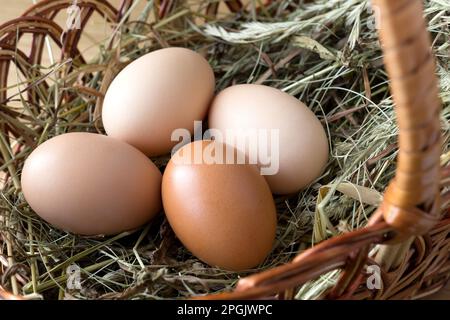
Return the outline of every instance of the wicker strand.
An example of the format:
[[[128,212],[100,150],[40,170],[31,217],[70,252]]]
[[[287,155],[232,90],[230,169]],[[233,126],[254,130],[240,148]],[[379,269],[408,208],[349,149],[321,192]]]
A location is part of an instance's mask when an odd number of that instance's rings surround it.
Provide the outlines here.
[[[439,113],[441,109],[441,103],[438,96],[434,57],[431,51],[431,40],[426,28],[426,22],[423,16],[423,3],[419,0],[373,0],[373,6],[379,14],[380,39],[385,53],[384,59],[387,71],[391,80],[391,87],[398,117],[399,135],[399,151],[396,177],[387,188],[382,206],[386,222],[402,234],[402,239],[406,239],[410,236],[425,234],[438,222],[440,211],[439,182],[440,165],[439,158],[442,150],[439,123]]]

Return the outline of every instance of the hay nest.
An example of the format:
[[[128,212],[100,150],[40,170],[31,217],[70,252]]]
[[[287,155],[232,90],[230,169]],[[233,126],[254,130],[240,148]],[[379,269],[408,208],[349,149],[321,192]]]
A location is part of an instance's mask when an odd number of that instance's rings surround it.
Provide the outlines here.
[[[138,21],[123,20],[116,26],[112,47],[102,43],[100,57],[85,64],[72,63],[75,68],[68,76],[54,80],[52,71],[58,70],[66,63],[53,65],[50,71],[41,66],[29,66],[29,77],[13,87],[18,93],[0,105],[0,120],[11,131],[20,132],[22,139],[11,142],[7,131],[2,131],[0,138],[0,165],[3,176],[0,204],[0,249],[1,287],[32,298],[61,299],[125,298],[150,299],[174,298],[230,290],[240,277],[288,262],[300,252],[322,240],[364,226],[381,199],[381,194],[394,174],[397,149],[397,130],[387,76],[382,67],[382,56],[368,0],[353,0],[279,1],[257,8],[250,5],[238,14],[222,14],[219,19],[202,14],[210,1],[204,0],[193,5],[178,0],[163,20],[153,21],[153,1],[149,1]],[[276,243],[271,254],[258,269],[238,274],[209,267],[194,257],[178,242],[162,214],[148,225],[134,232],[108,237],[84,238],[56,230],[35,215],[24,200],[20,187],[20,173],[25,159],[36,145],[56,135],[76,131],[104,133],[100,120],[101,96],[112,77],[127,63],[146,53],[166,46],[180,46],[193,49],[204,54],[214,68],[218,90],[237,83],[260,83],[281,89],[306,103],[322,122],[328,133],[331,150],[330,160],[324,174],[306,189],[291,197],[277,197],[278,223]],[[449,31],[446,13],[450,10],[450,4],[443,1],[429,0],[426,4],[426,11],[437,57],[444,111],[442,117],[445,152],[442,157],[443,164],[449,162],[450,112]],[[338,270],[296,289],[294,296],[298,299],[313,299],[318,297],[337,281]],[[41,104],[36,108],[19,89],[24,85],[38,87],[45,79],[49,84],[47,91],[39,91]],[[81,287],[69,285],[74,267],[81,272]],[[153,159],[162,170],[169,157]],[[94,74],[81,87],[78,82],[87,72]],[[75,94],[76,98],[69,101],[58,99],[66,94]],[[13,100],[20,102],[22,106],[12,106]],[[47,76],[43,78],[35,77],[38,72]],[[54,101],[63,101],[56,109]]]

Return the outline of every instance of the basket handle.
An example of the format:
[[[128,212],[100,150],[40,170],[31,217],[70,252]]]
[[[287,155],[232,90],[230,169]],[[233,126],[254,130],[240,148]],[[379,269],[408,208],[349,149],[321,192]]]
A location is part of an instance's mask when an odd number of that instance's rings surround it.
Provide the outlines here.
[[[383,203],[381,208],[386,222],[405,237],[415,235],[421,235],[429,231],[439,221],[440,197],[439,186],[441,145],[440,118],[441,102],[439,98],[438,80],[435,71],[435,59],[431,49],[431,39],[424,16],[422,0],[372,0],[373,9],[377,14],[380,40],[383,48],[385,65],[390,79],[390,84],[395,106],[399,131],[399,150],[396,173],[395,177],[386,190]]]

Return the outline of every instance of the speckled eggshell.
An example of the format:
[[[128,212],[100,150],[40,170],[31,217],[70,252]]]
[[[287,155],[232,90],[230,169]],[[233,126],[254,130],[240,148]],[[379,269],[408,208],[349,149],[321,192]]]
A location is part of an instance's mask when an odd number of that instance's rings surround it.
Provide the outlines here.
[[[228,131],[229,136],[236,138],[239,133],[238,129],[279,130],[279,171],[274,175],[265,175],[273,193],[278,194],[289,194],[299,191],[321,175],[328,160],[329,150],[327,137],[321,123],[312,111],[307,106],[297,99],[277,89],[261,85],[245,84],[230,87],[219,93],[213,101],[209,114],[209,128],[217,129],[224,134]],[[249,149],[226,141],[247,154]],[[257,149],[261,148],[260,141]],[[257,162],[261,164],[260,157]]]
[[[276,210],[269,187],[256,166],[245,164],[194,164],[174,162],[172,157],[163,175],[162,191],[163,203],[167,218],[175,233],[184,245],[188,249],[201,260],[213,266],[228,270],[240,271],[254,267],[263,262],[271,250],[275,239],[276,223]],[[175,156],[182,154],[182,158],[191,156],[198,145],[202,151],[209,145],[216,143],[211,141],[198,141],[187,145],[180,149]]]
[[[172,148],[177,142],[171,141],[172,132],[176,129],[182,128],[187,129],[192,133],[194,129],[194,121],[200,121],[204,119],[214,94],[215,82],[214,73],[208,62],[199,54],[189,49],[173,47],[154,51],[134,61],[118,74],[108,89],[104,101],[102,115],[104,127],[108,135],[128,143],[134,146],[149,156],[157,156],[171,153]]]
[[[142,153],[133,147],[121,141],[102,135],[86,133],[69,133],[50,139],[35,149],[25,162],[21,178],[23,193],[31,208],[42,218],[59,229],[82,235],[109,235],[137,228],[149,221],[161,210],[161,174],[157,167]]]

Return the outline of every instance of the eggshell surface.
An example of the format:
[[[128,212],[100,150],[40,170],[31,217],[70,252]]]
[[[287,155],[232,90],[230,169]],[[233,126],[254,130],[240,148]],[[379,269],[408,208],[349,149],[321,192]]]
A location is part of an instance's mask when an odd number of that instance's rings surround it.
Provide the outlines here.
[[[162,187],[163,204],[167,218],[175,233],[185,247],[201,260],[209,264],[223,269],[240,271],[254,267],[263,262],[271,250],[275,239],[276,223],[276,210],[269,187],[256,166],[245,164],[209,164],[205,163],[197,164],[176,162],[173,157],[164,173]],[[196,141],[180,149],[175,156],[184,153],[183,158],[189,158],[195,151],[197,146],[202,151],[216,142],[208,141]],[[217,149],[224,146],[217,144]]]
[[[229,87],[218,94],[213,101],[209,115],[209,127],[218,130],[224,137],[228,135],[226,142],[249,155],[251,140],[247,140],[247,144],[240,144],[235,141],[244,130],[258,130],[257,151],[257,161],[260,166],[268,166],[268,159],[273,168],[273,173],[265,175],[273,193],[280,194],[289,194],[299,191],[320,176],[327,162],[329,152],[327,136],[319,120],[309,108],[297,99],[277,89],[261,85],[246,84]],[[272,137],[272,132],[278,132],[278,138]],[[261,157],[266,154],[270,155],[270,159]],[[267,153],[264,145],[264,141],[268,144]],[[266,131],[267,137],[259,134]]]
[[[50,139],[35,149],[25,162],[21,179],[23,193],[31,208],[42,218],[59,229],[82,235],[109,235],[137,228],[152,219],[161,209],[161,174],[157,167],[143,154],[133,147],[121,141],[102,135],[86,133],[69,133]]]
[[[187,129],[192,133],[194,129],[194,120],[202,121],[205,117],[214,93],[215,81],[213,70],[205,59],[197,53],[188,49],[174,47],[154,51],[134,61],[118,74],[109,87],[105,97],[102,112],[103,124],[108,135],[126,142],[134,146],[149,156],[156,156],[169,154],[172,148],[177,142],[172,141],[171,136],[174,130],[181,128]]]

